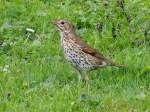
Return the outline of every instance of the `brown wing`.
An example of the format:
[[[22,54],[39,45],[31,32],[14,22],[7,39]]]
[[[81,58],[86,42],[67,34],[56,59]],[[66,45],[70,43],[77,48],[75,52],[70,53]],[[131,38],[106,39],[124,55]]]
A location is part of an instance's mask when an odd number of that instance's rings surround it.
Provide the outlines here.
[[[97,49],[94,49],[87,45],[83,46],[82,47],[82,51],[95,57],[99,59],[105,60],[104,56],[99,52],[98,51]]]
[[[82,51],[86,53],[99,59],[102,60],[106,61],[107,59],[96,49],[91,48],[88,44],[84,42],[81,38],[76,36],[74,39],[74,41],[80,45],[82,49]]]

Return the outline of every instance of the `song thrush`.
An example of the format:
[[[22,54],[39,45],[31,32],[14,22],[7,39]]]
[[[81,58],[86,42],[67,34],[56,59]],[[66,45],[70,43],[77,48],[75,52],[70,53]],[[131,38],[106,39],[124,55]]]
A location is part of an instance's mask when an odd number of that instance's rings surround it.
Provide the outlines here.
[[[77,68],[80,73],[82,72],[80,71],[88,71],[102,67],[107,66],[112,66],[121,67],[125,65],[120,65],[116,64],[102,55],[98,50],[94,49],[91,47],[86,43],[76,34],[74,26],[67,20],[61,19],[62,20],[57,20],[52,22],[57,28],[60,33],[61,39],[61,47],[63,48],[64,52],[64,57],[67,58],[65,59],[71,63],[71,65],[72,65]],[[88,80],[88,76],[86,75],[84,75],[84,79],[87,80]],[[79,78],[83,78],[81,74],[81,77],[79,74]]]

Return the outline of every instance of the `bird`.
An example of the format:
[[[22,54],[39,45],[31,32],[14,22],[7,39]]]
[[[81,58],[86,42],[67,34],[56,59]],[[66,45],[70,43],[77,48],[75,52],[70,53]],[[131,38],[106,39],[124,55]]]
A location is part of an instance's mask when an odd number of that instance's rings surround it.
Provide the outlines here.
[[[63,50],[65,59],[74,67],[78,70],[78,74],[79,80],[85,80],[87,83],[89,80],[88,73],[93,70],[104,67],[109,66],[121,67],[125,67],[125,65],[117,64],[112,61],[104,56],[104,55],[97,50],[98,49],[93,48],[84,41],[76,32],[76,30],[74,26],[69,20],[65,19],[57,19],[59,20],[49,21],[55,26],[56,26],[58,32],[59,30],[60,36],[61,46]],[[84,76],[83,74],[84,71]]]

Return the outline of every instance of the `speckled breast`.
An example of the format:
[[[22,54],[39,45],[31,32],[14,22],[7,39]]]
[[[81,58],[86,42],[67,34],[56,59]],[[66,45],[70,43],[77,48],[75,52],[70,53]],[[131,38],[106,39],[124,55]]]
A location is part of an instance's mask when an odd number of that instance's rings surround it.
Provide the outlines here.
[[[91,56],[86,54],[82,51],[80,46],[79,45],[74,43],[71,41],[63,39],[62,44],[64,46],[62,46],[64,50],[64,56],[71,64],[79,69],[88,70],[94,69],[95,68],[99,66],[95,64],[94,65],[93,60],[96,60]]]

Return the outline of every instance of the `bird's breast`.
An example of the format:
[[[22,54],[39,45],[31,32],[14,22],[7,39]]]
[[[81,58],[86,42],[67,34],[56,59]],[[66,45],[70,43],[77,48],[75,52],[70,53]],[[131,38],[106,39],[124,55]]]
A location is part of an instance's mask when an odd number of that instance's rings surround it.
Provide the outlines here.
[[[72,41],[73,40],[69,40],[63,39],[62,43],[64,51],[64,55],[65,59],[69,61],[72,65],[79,67],[77,68],[85,69],[89,69],[94,67],[94,64],[93,66],[91,58],[90,56],[85,54],[82,50],[80,46]]]

